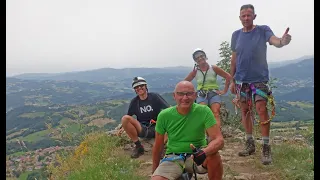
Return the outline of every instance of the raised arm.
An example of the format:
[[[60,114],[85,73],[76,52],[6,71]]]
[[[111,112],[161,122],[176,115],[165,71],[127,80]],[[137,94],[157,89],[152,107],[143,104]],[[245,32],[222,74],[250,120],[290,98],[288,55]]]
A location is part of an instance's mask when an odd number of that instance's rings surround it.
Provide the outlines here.
[[[228,90],[230,83],[231,78],[232,78],[230,74],[224,71],[224,70],[217,66],[213,65],[212,67],[213,69],[216,73],[218,75],[222,77],[226,80],[225,83],[225,87],[223,91],[223,94],[225,94]]]
[[[190,72],[184,80],[187,81],[192,81],[196,75],[197,70],[195,68],[194,70]]]
[[[288,27],[285,32],[282,37],[283,38],[276,37],[273,33],[269,27],[267,27],[265,33],[267,38],[270,37],[268,41],[270,45],[272,45],[278,48],[280,48],[284,46],[289,44],[291,40],[291,36],[289,33],[288,35],[289,29]]]

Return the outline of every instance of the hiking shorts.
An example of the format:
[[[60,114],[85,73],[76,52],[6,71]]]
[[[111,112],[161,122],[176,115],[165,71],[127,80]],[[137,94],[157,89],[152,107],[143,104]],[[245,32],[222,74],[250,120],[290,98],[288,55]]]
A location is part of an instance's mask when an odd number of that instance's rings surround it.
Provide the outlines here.
[[[155,124],[152,125],[140,123],[140,124],[142,128],[141,132],[138,135],[138,137],[143,138],[155,138]]]
[[[159,164],[159,165],[155,171],[152,176],[161,176],[166,178],[170,180],[177,179],[182,175],[183,171],[181,165],[183,166],[184,162],[185,164],[185,171],[189,173],[193,173],[193,164],[196,166],[195,169],[198,174],[203,174],[207,173],[207,169],[201,166],[203,165],[198,166],[194,163],[193,162],[193,158],[192,160],[190,156],[188,156],[185,162],[181,159],[182,160],[169,161],[165,161]],[[170,158],[179,155],[167,155],[164,157]]]
[[[242,94],[243,93],[248,93],[248,94],[251,99],[252,95],[252,91],[248,83],[243,83],[240,90],[241,93],[240,98],[240,102],[245,103],[247,99],[247,97]],[[270,90],[267,84],[267,82],[256,82],[258,83],[253,83],[253,84],[255,88],[260,90],[267,94],[271,91]],[[266,101],[268,100],[259,95],[255,94],[254,98],[254,102],[256,102],[262,100]],[[237,89],[239,89],[240,88],[240,84],[237,84]]]
[[[206,105],[210,105],[210,106],[215,103],[219,103],[219,104],[221,103],[221,99],[220,95],[219,95],[214,92],[209,92],[207,96],[208,97],[203,97],[199,95],[198,94],[197,100],[196,98],[196,103],[199,103],[197,104],[205,102]],[[199,92],[197,93],[199,94]]]

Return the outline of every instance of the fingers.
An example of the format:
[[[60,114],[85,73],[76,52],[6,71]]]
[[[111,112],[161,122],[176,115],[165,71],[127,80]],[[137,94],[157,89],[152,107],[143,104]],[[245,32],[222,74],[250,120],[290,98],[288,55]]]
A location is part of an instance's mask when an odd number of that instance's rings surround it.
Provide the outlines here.
[[[288,27],[285,32],[284,35],[287,34],[288,34],[290,28]]]
[[[193,151],[197,149],[196,148],[193,144],[190,144],[190,147]]]

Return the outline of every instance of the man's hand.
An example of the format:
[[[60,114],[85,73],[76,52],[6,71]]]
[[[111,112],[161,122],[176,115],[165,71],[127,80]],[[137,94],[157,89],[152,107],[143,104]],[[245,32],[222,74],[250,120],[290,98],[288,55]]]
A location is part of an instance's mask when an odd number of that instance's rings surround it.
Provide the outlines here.
[[[232,94],[236,94],[235,83],[233,82],[231,82],[230,86],[230,90]]]
[[[194,161],[198,166],[202,164],[205,160],[206,159],[206,155],[204,151],[200,149],[198,149],[192,144],[190,144],[190,148],[191,148],[193,152],[192,157]]]
[[[280,40],[281,44],[282,45],[284,46],[289,44],[291,40],[291,36],[292,35],[288,34],[289,30],[289,27],[288,27],[285,32],[283,36],[282,37],[281,42]]]

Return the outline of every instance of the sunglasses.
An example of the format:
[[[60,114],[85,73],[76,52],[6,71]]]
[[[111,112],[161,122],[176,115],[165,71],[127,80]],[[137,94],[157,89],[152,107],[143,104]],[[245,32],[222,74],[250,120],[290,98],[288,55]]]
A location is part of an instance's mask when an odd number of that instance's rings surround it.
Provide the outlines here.
[[[142,88],[146,85],[139,85],[135,87],[133,88],[135,89]]]
[[[176,92],[177,95],[182,97],[186,95],[188,97],[194,96],[193,95],[197,92]]]

